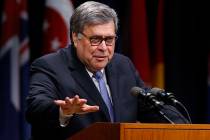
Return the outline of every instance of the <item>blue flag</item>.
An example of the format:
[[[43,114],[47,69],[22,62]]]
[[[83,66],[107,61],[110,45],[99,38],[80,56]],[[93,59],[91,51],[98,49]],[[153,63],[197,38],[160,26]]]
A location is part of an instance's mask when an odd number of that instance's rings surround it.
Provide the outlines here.
[[[28,33],[28,15],[26,9],[26,4],[27,6],[26,0],[18,0],[20,1],[12,0],[5,0],[4,2],[2,20],[1,27],[2,35],[0,38],[0,70],[1,68],[0,77],[0,112],[1,112],[0,119],[0,140],[24,140],[29,139],[30,131],[29,125],[26,122],[24,117],[25,103],[25,98],[28,92],[29,74],[29,66],[28,68],[29,60]]]

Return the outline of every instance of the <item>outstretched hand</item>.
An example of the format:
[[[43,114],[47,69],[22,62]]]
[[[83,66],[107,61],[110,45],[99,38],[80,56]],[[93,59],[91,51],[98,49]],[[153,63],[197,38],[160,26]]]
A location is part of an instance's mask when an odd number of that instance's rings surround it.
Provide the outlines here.
[[[60,106],[62,110],[64,115],[79,114],[83,114],[91,112],[95,112],[99,110],[99,106],[95,106],[87,105],[87,101],[88,100],[84,99],[78,97],[80,96],[76,95],[72,98],[66,97],[65,100],[54,100],[55,104]]]

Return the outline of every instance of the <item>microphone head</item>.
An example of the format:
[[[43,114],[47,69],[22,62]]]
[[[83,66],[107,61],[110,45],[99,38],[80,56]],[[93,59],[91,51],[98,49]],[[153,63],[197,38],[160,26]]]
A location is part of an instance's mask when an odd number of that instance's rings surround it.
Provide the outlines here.
[[[155,87],[151,89],[151,92],[156,95],[157,95],[157,97],[162,99],[167,102],[173,102],[171,103],[176,104],[178,102],[175,98],[174,94],[172,93],[167,92],[163,89]]]
[[[155,87],[153,88],[149,91],[152,91],[150,92],[158,96],[158,98],[165,97],[167,96],[165,90],[160,88]]]
[[[145,89],[138,87],[134,87],[130,89],[132,90],[130,91],[132,95],[141,99],[147,104],[152,105],[158,108],[159,109],[163,108],[162,107],[162,103],[157,100],[155,94],[148,92],[150,91],[145,91]]]
[[[155,94],[161,93],[165,92],[165,90],[157,87],[153,87],[150,91]]]
[[[132,87],[130,91],[131,94],[136,97],[141,96],[146,96],[145,90],[139,87]]]
[[[175,105],[178,101],[179,102],[175,97],[173,93],[169,92],[166,93],[167,98],[173,101]]]

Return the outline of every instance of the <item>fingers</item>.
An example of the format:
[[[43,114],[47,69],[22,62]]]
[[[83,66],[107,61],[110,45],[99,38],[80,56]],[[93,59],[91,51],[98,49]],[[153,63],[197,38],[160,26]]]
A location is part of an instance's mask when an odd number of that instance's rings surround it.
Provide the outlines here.
[[[75,105],[82,105],[86,103],[88,101],[86,99],[82,99],[78,97],[80,96],[76,95],[72,98],[66,97],[65,100],[66,104]]]
[[[62,100],[54,100],[54,103],[57,105],[62,106],[66,104],[66,102]]]
[[[99,110],[99,106],[91,106],[86,104],[87,102],[87,100],[86,99],[82,99],[77,95],[76,95],[72,98],[67,97],[63,100],[56,100],[54,101],[56,105],[59,105],[62,109],[65,115],[66,114],[75,114],[73,113],[79,114],[83,114],[91,112],[95,112]]]
[[[80,100],[79,96],[77,95],[75,95],[73,99],[71,100],[73,100],[72,103],[73,104],[77,104],[75,105],[79,104]]]
[[[86,104],[85,107],[82,108],[82,111],[87,112],[94,112],[99,111],[99,106],[91,106]]]
[[[71,99],[68,97],[66,97],[65,100],[66,104],[72,104],[72,99]]]
[[[99,111],[99,106],[92,106],[85,104],[81,109],[81,111],[74,114],[86,114],[87,113]]]

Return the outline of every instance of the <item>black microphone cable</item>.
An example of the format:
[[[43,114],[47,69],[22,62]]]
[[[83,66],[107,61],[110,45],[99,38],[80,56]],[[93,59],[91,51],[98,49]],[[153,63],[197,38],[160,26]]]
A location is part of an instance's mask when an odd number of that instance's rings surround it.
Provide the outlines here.
[[[171,104],[176,107],[177,106],[179,106],[183,111],[184,109],[185,114],[188,119],[189,123],[193,124],[192,123],[192,122],[188,111],[184,105],[179,101],[175,98],[174,94],[170,92],[165,92],[165,90],[155,87],[153,88],[151,88],[151,92],[157,96],[157,98],[163,99],[162,100],[166,103]]]
[[[164,112],[160,110],[163,108],[164,103],[159,101],[160,100],[157,100],[155,95],[153,93],[145,91],[145,90],[139,87],[133,87],[130,92],[131,92],[132,95],[139,98],[143,99],[145,102],[150,104],[154,106],[156,110],[160,113],[160,115],[164,117],[169,123],[174,124],[175,124],[170,118],[166,116]]]

